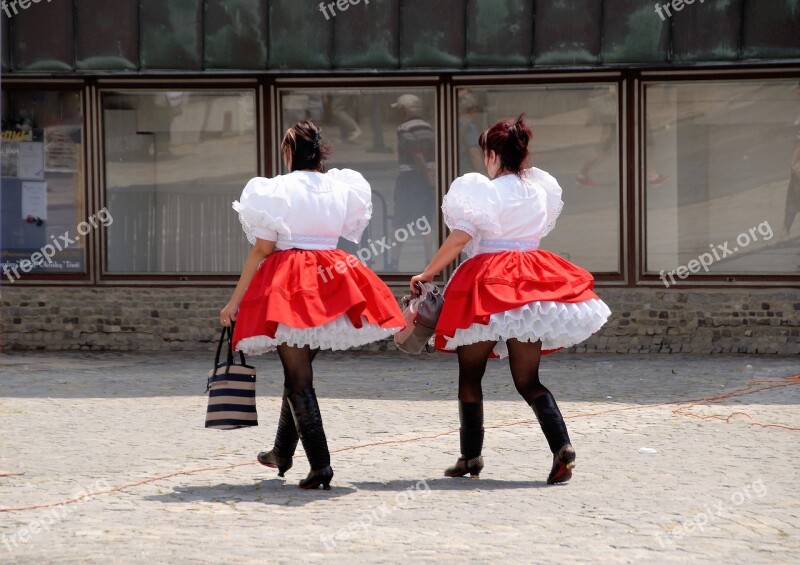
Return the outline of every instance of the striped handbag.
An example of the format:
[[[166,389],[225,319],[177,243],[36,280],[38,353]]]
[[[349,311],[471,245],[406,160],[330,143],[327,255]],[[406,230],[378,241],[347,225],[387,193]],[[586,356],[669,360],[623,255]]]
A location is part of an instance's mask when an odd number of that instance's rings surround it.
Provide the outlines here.
[[[258,425],[255,394],[256,374],[255,368],[246,364],[245,356],[240,350],[239,354],[241,363],[236,365],[232,348],[233,323],[230,328],[223,328],[216,353],[214,367],[209,373],[207,388],[209,396],[205,427],[226,430]],[[227,342],[227,358],[220,363],[220,356],[224,342]]]

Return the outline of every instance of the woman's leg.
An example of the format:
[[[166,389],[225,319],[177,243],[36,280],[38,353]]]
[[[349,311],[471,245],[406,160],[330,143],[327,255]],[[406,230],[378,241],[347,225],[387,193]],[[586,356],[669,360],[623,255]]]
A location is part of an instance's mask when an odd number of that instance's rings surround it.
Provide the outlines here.
[[[541,340],[534,343],[509,339],[507,343],[509,354],[509,364],[516,389],[533,410],[554,456],[554,462],[547,482],[551,484],[561,482],[565,482],[571,478],[575,455],[563,417],[551,392],[540,382],[538,372],[541,353]]]
[[[278,476],[282,477],[293,465],[293,457],[299,440],[299,436],[295,425],[289,402],[290,384],[290,375],[294,372],[287,369],[288,364],[284,363],[284,385],[281,407],[273,450],[259,452],[257,458],[260,463],[270,468],[278,468]],[[313,361],[319,349],[310,352],[309,362]],[[313,372],[312,374],[312,385],[313,383]]]
[[[484,436],[484,424],[483,402],[481,382],[485,371],[488,358],[496,342],[482,342],[458,347],[457,351],[459,363],[459,394],[460,441],[461,455],[455,465],[445,470],[445,476],[456,477],[463,476],[468,473],[473,477],[478,477],[483,467],[483,459],[481,455]]]
[[[330,466],[330,456],[319,407],[313,386],[313,378],[312,361],[317,353],[308,347],[295,347],[284,344],[278,346],[278,352],[284,368],[285,382],[289,391],[288,398],[296,429],[310,463],[311,471],[307,477],[299,483],[301,488],[312,489],[321,485],[326,489],[330,489],[329,484],[333,476],[333,471]]]

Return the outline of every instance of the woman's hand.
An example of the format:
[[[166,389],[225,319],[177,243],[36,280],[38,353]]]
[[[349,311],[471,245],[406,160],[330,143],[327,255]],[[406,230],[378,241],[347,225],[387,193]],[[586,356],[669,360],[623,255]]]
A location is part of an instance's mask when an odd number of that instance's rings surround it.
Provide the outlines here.
[[[229,327],[236,318],[238,313],[239,307],[238,303],[230,302],[220,311],[220,319],[221,325],[225,327]]]
[[[458,257],[464,247],[472,238],[471,234],[455,228],[447,238],[423,272],[411,278],[410,283],[410,287],[415,295],[420,294],[415,285],[419,282],[432,282],[433,278],[439,273],[451,262]]]
[[[417,287],[417,283],[423,283],[432,281],[434,277],[432,274],[427,274],[424,272],[415,276],[410,279],[410,287],[415,296],[419,294],[419,290]]]
[[[220,321],[223,326],[228,327],[235,321],[238,314],[240,302],[242,301],[248,287],[262,261],[274,252],[276,241],[264,240],[257,238],[246,259],[238,282],[227,305],[220,312]]]

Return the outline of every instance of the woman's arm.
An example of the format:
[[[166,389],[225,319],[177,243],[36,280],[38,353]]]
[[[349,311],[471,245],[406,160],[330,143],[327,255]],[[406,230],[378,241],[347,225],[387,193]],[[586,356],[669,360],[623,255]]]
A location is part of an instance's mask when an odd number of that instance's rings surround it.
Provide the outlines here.
[[[416,282],[429,282],[446,266],[458,257],[464,247],[473,237],[466,232],[457,229],[452,231],[435,255],[429,264],[422,273],[411,278],[410,285],[412,291],[416,292]]]
[[[276,244],[275,241],[256,239],[256,242],[251,249],[246,259],[238,282],[227,305],[220,312],[220,321],[223,326],[230,326],[231,322],[236,320],[240,304],[243,297],[262,260],[273,252]]]

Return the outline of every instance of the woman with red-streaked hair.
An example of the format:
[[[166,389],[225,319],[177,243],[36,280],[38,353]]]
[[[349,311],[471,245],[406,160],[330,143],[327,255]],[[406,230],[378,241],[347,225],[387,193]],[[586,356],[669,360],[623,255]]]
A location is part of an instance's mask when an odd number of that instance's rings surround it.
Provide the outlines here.
[[[561,189],[555,178],[539,168],[526,168],[531,131],[521,115],[517,120],[499,121],[482,134],[479,140],[489,178],[473,172],[454,180],[442,204],[444,219],[451,233],[423,272],[411,279],[412,291],[418,281],[429,282],[464,250],[469,258],[454,273],[445,289],[443,309],[436,330],[435,343],[438,350],[458,353],[459,368],[460,459],[444,473],[449,477],[478,476],[483,467],[483,400],[481,382],[489,357],[508,357],[511,372],[517,391],[533,409],[554,456],[547,482],[551,484],[570,480],[576,456],[560,411],[551,392],[540,382],[538,372],[540,356],[581,342],[600,329],[610,316],[610,309],[594,294],[592,274],[552,253],[538,249],[540,242],[554,227],[562,208]]]

